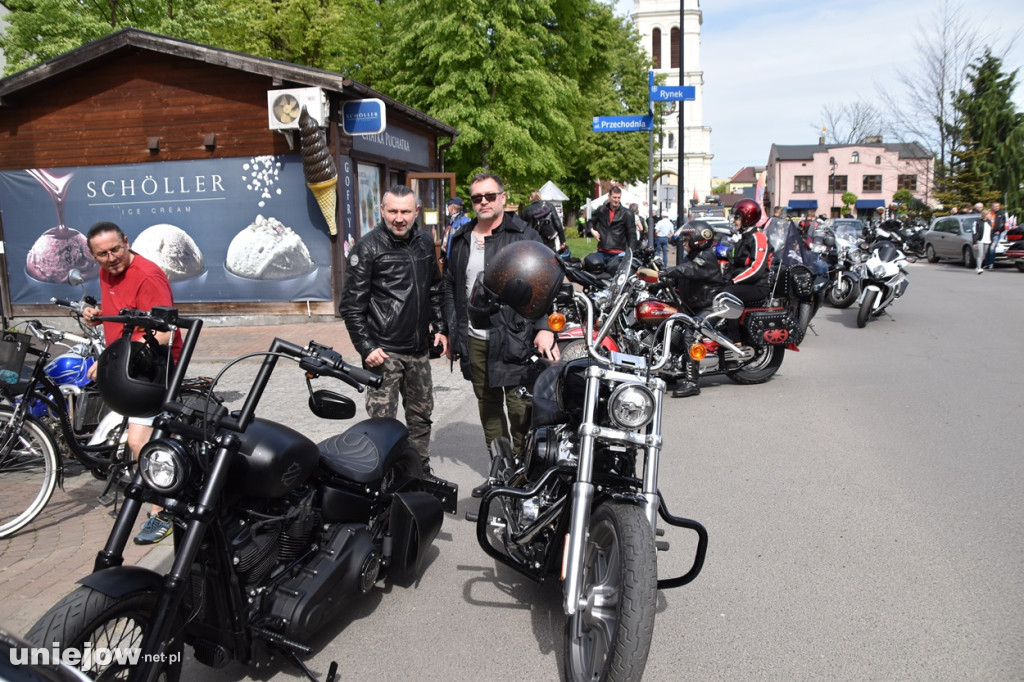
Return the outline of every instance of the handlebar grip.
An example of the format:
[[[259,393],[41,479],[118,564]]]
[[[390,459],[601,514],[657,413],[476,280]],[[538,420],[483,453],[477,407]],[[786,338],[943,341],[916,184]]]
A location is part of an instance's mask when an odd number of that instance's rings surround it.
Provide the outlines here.
[[[50,300],[52,304],[63,307],[70,307],[72,306],[71,302],[65,299],[57,298],[51,298]]]
[[[355,366],[346,363],[345,370],[352,378],[360,383],[376,388],[381,386],[383,378],[382,376]]]

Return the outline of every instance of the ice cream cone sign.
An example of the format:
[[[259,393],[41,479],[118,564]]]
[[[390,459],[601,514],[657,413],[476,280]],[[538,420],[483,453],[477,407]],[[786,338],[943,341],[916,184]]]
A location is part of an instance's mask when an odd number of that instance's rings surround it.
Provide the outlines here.
[[[301,153],[304,175],[308,186],[312,192],[327,222],[330,234],[337,235],[336,215],[338,174],[333,158],[327,145],[326,134],[303,106],[299,119]]]

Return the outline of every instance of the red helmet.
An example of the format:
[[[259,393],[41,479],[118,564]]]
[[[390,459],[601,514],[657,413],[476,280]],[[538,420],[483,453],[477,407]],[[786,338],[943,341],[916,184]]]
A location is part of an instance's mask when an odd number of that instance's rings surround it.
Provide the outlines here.
[[[735,204],[733,208],[732,214],[734,218],[738,216],[741,218],[741,223],[744,228],[754,227],[762,217],[762,212],[760,207],[753,199],[742,199]]]

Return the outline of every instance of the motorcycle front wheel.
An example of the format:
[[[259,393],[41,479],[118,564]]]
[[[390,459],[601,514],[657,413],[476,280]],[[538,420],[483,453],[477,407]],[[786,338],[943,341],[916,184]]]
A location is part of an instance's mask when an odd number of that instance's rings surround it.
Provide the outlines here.
[[[856,299],[859,293],[859,288],[854,280],[848,277],[844,277],[840,283],[838,282],[829,288],[826,295],[829,304],[834,307],[842,309],[850,306]]]
[[[738,369],[727,372],[727,376],[735,383],[743,385],[753,385],[766,382],[777,372],[783,361],[785,349],[781,346],[773,345],[766,345],[758,349],[756,358],[750,363]]]
[[[872,290],[866,292],[858,312],[857,321],[858,328],[863,328],[872,314],[872,310],[879,292]]]
[[[653,634],[656,606],[657,582],[657,558],[651,526],[639,507],[629,504],[603,503],[593,511],[585,553],[579,610],[567,618],[565,629],[564,672],[566,680],[602,680],[627,681],[640,679],[645,667]]]
[[[157,593],[150,591],[137,591],[115,598],[86,586],[81,586],[66,596],[49,610],[33,627],[25,637],[32,645],[63,650],[73,649],[84,656],[77,667],[89,678],[101,681],[127,679],[131,676],[149,629],[157,601]],[[177,682],[181,675],[183,643],[181,636],[182,623],[176,623],[172,630],[172,639],[163,650],[163,659],[157,679],[163,682]]]
[[[588,357],[589,353],[587,348],[586,341],[582,339],[576,339],[559,345],[562,362]]]

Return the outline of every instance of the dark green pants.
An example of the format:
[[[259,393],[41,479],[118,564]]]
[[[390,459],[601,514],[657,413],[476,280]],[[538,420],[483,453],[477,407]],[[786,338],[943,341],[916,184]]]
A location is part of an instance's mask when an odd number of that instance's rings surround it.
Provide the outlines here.
[[[516,394],[520,386],[500,387],[490,387],[488,383],[488,342],[470,337],[468,342],[473,388],[478,401],[478,408],[487,446],[496,438],[503,436],[511,439],[515,452],[520,452],[529,425],[530,399]]]

